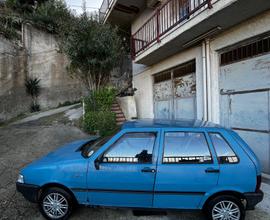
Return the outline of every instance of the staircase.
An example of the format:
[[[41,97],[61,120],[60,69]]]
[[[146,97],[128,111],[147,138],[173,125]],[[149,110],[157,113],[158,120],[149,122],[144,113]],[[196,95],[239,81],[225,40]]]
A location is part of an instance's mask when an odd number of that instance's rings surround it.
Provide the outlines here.
[[[113,112],[116,114],[116,121],[117,125],[122,125],[126,120],[126,119],[119,104],[116,102],[115,101],[112,105],[111,110]]]

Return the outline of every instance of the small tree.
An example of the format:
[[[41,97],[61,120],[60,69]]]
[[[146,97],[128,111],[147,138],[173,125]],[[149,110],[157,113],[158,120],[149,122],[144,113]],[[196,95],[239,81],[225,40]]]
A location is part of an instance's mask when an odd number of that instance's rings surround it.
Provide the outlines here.
[[[40,94],[41,89],[40,84],[40,79],[36,78],[27,78],[25,81],[25,83],[26,93],[31,96],[32,102],[31,106],[30,108],[31,112],[35,112],[40,110],[40,107],[38,103],[38,97]]]
[[[117,29],[107,24],[102,24],[93,16],[87,16],[85,13],[81,16],[74,19],[74,23],[62,32],[62,39],[61,47],[64,53],[66,54],[70,61],[69,69],[73,76],[81,80],[85,86],[90,91],[97,90],[109,84],[111,70],[117,65],[121,55],[123,52],[122,41],[117,33]]]

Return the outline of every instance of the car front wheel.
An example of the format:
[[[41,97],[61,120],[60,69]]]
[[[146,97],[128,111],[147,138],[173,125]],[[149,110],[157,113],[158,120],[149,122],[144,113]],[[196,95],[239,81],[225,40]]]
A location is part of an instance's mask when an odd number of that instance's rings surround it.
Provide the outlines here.
[[[244,220],[245,218],[245,210],[243,205],[239,199],[233,196],[219,196],[210,201],[207,207],[207,213],[208,219],[215,220]]]
[[[51,219],[63,220],[67,219],[70,215],[72,211],[73,207],[73,203],[71,195],[64,190],[60,188],[53,187],[46,190],[42,193],[39,202],[39,207],[42,214],[46,219],[53,220]]]

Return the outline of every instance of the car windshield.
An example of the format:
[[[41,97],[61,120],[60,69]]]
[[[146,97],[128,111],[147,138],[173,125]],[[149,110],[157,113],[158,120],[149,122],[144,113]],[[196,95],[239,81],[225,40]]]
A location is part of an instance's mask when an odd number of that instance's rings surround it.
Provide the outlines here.
[[[103,137],[99,137],[95,139],[91,140],[83,145],[82,147],[81,145],[80,151],[82,152],[82,156],[87,158],[91,156],[94,153],[115,135],[118,131],[117,129],[114,133],[108,136]]]

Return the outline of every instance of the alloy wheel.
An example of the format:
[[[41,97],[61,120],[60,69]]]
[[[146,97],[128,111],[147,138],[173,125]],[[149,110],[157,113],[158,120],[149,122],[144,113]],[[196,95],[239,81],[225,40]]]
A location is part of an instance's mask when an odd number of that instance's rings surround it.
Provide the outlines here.
[[[238,205],[231,201],[220,201],[213,207],[212,212],[212,219],[215,220],[240,220],[241,214],[240,210],[238,206]]]
[[[66,198],[62,195],[59,193],[51,193],[47,195],[46,196],[43,200],[42,207],[47,216],[53,219],[59,219],[66,215],[68,211],[68,202]]]

